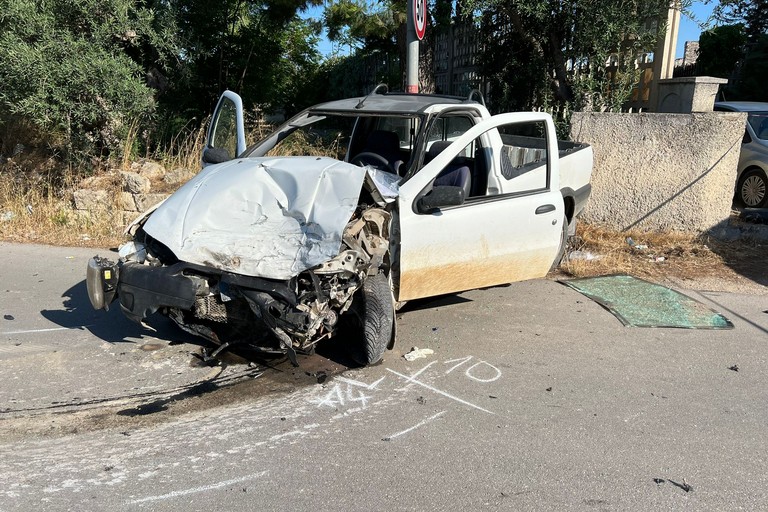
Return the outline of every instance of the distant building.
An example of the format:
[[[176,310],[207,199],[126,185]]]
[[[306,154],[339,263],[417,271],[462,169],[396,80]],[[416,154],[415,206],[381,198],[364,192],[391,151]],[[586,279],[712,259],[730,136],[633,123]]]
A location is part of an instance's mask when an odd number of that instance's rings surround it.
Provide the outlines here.
[[[695,65],[697,61],[699,53],[699,41],[686,41],[684,48],[684,54],[683,58],[679,58],[675,60],[675,67],[687,67]]]

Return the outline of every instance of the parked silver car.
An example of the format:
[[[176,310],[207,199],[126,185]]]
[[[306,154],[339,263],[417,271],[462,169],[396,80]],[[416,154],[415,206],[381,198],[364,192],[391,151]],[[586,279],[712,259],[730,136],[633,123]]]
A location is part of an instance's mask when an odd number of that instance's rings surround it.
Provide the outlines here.
[[[734,101],[736,102],[716,102],[713,110],[731,112],[746,112],[749,116],[742,145],[738,168],[736,191],[735,197],[737,202],[747,207],[756,208],[768,207],[768,196],[765,191],[768,180],[768,103],[759,102]]]

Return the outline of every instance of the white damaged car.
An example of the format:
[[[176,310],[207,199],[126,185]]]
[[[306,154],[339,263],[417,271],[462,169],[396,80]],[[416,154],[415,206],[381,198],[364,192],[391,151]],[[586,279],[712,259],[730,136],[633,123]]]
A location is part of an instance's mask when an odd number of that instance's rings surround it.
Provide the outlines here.
[[[164,201],[133,222],[127,230],[133,240],[121,246],[117,263],[97,256],[88,261],[86,284],[93,307],[101,310],[117,299],[124,314],[138,322],[158,311],[172,318],[182,329],[218,344],[220,351],[239,344],[264,353],[287,354],[295,364],[297,352],[310,353],[319,340],[336,336],[359,364],[375,364],[396,339],[395,308],[404,301],[544,276],[561,259],[566,239],[590,193],[592,150],[588,145],[557,141],[551,117],[544,113],[522,112],[490,116],[478,92],[468,98],[388,93],[379,86],[371,95],[317,105],[300,113],[258,144],[246,149],[241,99],[229,90],[221,97],[210,127],[201,172]]]

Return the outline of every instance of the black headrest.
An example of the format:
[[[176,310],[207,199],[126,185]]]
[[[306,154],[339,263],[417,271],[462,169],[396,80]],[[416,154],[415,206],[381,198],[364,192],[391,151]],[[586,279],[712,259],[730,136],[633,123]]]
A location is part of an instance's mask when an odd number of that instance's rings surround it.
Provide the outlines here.
[[[377,153],[393,151],[397,151],[400,146],[400,141],[398,136],[395,132],[380,130],[373,130],[367,138],[366,151]]]
[[[431,161],[432,160],[452,143],[452,141],[434,141],[427,152],[426,157],[426,161]]]

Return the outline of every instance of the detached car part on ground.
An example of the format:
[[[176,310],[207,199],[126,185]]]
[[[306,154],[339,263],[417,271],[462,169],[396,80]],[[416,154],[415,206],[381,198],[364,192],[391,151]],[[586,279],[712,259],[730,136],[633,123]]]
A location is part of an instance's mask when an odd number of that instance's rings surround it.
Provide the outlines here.
[[[379,93],[315,106],[297,115],[256,146],[245,148],[241,99],[230,91],[224,94],[214,115],[203,160],[206,167],[173,195],[132,223],[127,231],[133,240],[121,246],[118,262],[95,256],[88,262],[87,287],[93,307],[106,309],[117,299],[125,315],[137,322],[160,310],[185,330],[220,345],[212,355],[239,344],[264,353],[287,354],[295,365],[297,352],[311,352],[320,340],[336,336],[359,364],[375,364],[395,341],[395,306],[404,301],[542,276],[561,258],[566,238],[589,195],[592,155],[589,146],[555,141],[553,123],[546,113],[514,113],[491,117],[475,94],[467,98]],[[331,156],[280,156],[284,144],[298,133],[315,148],[327,147]]]

